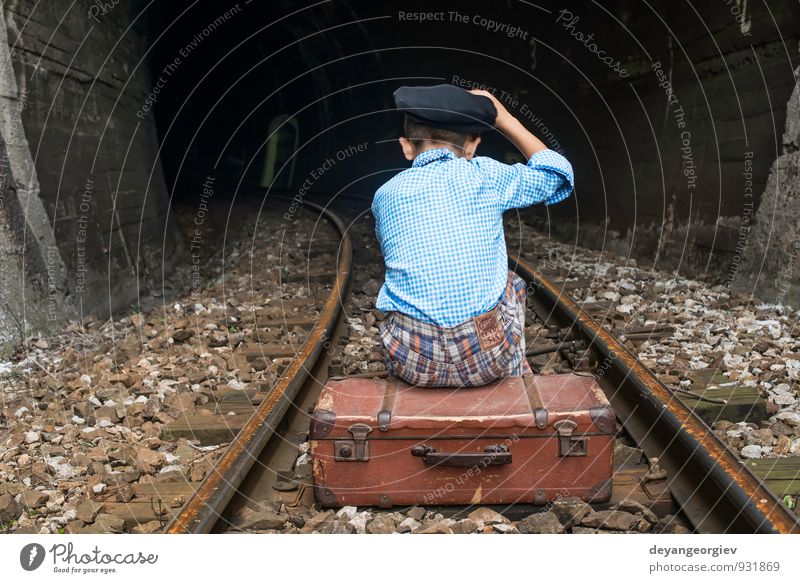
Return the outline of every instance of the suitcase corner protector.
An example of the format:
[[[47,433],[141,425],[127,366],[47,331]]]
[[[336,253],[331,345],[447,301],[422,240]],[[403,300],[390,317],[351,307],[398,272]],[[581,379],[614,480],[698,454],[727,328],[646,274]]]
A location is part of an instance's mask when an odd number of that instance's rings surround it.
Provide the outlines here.
[[[616,434],[616,416],[610,405],[602,405],[600,406],[594,406],[589,409],[591,419],[595,426],[601,431],[606,434]]]
[[[315,500],[325,507],[337,507],[342,506],[333,491],[329,488],[315,484],[313,489],[314,489]]]
[[[321,409],[315,409],[312,415],[309,431],[309,439],[321,439],[327,436],[333,428],[336,420],[336,414],[332,411]]]
[[[590,489],[585,499],[585,502],[590,503],[599,503],[608,501],[611,498],[612,492],[613,479],[605,479],[598,482]]]

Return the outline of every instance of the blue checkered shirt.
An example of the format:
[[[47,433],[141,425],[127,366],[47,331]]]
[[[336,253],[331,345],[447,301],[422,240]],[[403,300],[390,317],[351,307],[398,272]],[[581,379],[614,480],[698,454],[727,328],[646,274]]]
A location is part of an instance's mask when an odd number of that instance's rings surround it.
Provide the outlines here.
[[[527,164],[506,165],[487,157],[462,158],[445,148],[424,151],[414,159],[412,167],[400,173],[379,188],[372,203],[377,235],[386,265],[385,279],[375,306],[383,312],[397,311],[422,321],[446,328],[452,327],[494,308],[503,293],[508,279],[507,256],[502,217],[505,211],[538,203],[553,204],[568,197],[573,188],[573,172],[570,163],[555,151],[545,150],[532,155]]]

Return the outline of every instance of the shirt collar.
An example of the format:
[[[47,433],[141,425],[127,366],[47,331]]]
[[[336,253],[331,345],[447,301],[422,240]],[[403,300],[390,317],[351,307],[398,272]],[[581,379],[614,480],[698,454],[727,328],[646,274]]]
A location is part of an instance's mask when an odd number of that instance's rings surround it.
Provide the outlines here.
[[[412,167],[421,167],[438,160],[452,160],[456,158],[456,156],[452,151],[447,148],[441,147],[443,148],[437,148],[425,151],[416,156],[412,163]]]

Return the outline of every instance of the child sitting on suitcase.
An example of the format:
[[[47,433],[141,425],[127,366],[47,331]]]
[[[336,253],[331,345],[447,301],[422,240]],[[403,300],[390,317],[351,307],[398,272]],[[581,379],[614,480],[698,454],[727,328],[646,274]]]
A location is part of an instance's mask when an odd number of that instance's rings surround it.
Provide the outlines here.
[[[487,91],[467,91],[449,84],[424,87],[402,87],[394,93],[396,108],[405,113],[404,134],[399,143],[411,167],[392,178],[378,190],[371,206],[386,267],[385,278],[375,306],[388,314],[380,325],[381,339],[386,349],[389,372],[411,384],[426,387],[455,387],[484,385],[503,377],[520,376],[531,372],[525,356],[524,322],[526,290],[524,282],[508,269],[502,214],[509,209],[526,207],[536,203],[552,204],[567,198],[574,187],[571,163],[538,140]],[[506,165],[487,157],[474,156],[482,131],[496,126],[528,159],[527,164]]]

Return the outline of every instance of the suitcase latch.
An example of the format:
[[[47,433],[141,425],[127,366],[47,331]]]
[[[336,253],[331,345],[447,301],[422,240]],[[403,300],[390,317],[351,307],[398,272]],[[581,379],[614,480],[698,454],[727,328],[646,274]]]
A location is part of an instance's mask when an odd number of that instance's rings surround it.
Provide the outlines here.
[[[564,457],[587,456],[587,437],[573,437],[573,432],[577,427],[577,423],[571,420],[561,420],[553,424],[558,433],[559,445],[559,456]]]
[[[337,461],[369,461],[369,443],[366,436],[373,430],[368,424],[358,423],[350,426],[348,429],[352,436],[352,440],[334,440],[334,459]]]

